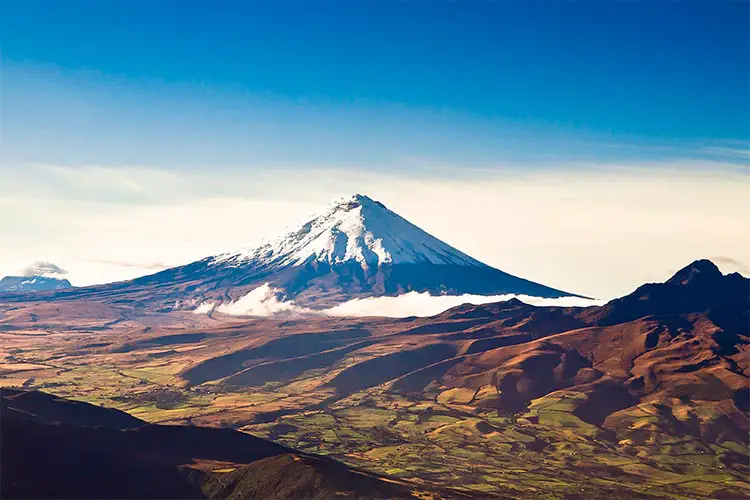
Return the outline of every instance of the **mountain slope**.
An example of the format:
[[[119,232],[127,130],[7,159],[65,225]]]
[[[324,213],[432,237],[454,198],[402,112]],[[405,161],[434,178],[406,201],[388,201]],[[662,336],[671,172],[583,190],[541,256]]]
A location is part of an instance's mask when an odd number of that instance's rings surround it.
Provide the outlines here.
[[[734,273],[724,276],[715,264],[708,260],[698,260],[685,267],[664,283],[653,283],[643,285],[627,296],[611,301],[595,314],[595,320],[600,324],[616,324],[650,315],[666,315],[707,312],[712,320],[718,324],[747,336],[750,325],[750,281],[738,273]]]
[[[584,421],[614,432],[619,440],[639,446],[676,438],[686,433],[708,446],[728,441],[747,445],[750,428],[750,382],[748,316],[750,308],[750,280],[737,274],[724,276],[710,261],[695,261],[666,282],[644,285],[631,294],[600,307],[572,310],[581,327],[528,342],[488,349],[462,357],[438,370],[432,367],[431,378],[416,372],[392,382],[393,391],[406,393],[429,391],[480,390],[488,385],[493,389],[472,400],[474,405],[508,415],[544,407],[563,395],[571,400],[568,410]],[[461,309],[460,314],[480,317],[494,304]],[[643,422],[644,409],[655,405],[658,411],[647,424]],[[745,457],[730,458],[733,466],[740,466]],[[547,415],[540,410],[531,412],[538,423],[539,415]],[[452,309],[443,314],[450,315],[459,312]]]
[[[600,307],[537,307],[515,300],[475,306],[468,303],[428,318],[347,318],[316,316],[290,319],[268,318],[236,319],[191,327],[150,323],[149,328],[114,324],[86,332],[64,328],[65,309],[51,311],[55,324],[34,305],[15,305],[13,311],[30,307],[40,315],[9,313],[1,325],[11,333],[1,335],[9,353],[0,376],[7,383],[42,388],[127,409],[148,422],[233,427],[305,452],[327,455],[352,466],[425,485],[444,485],[452,498],[460,494],[509,498],[745,498],[750,491],[748,439],[750,427],[750,341],[748,322],[750,280],[736,274],[724,276],[708,261],[696,261],[663,283],[652,283]],[[262,491],[254,473],[258,461],[202,483],[220,496]],[[271,456],[260,473],[269,483],[282,484],[288,466],[299,463]]]
[[[493,295],[510,293],[542,297],[563,297],[571,294],[513,276],[482,263],[428,234],[377,202],[363,195],[355,195],[337,202],[301,226],[257,247],[211,257],[130,281],[47,294],[45,298],[59,300],[82,298],[126,304],[155,311],[196,308],[201,303],[221,304],[236,301],[267,282],[271,291],[302,306],[321,309],[358,297],[391,296],[410,291],[455,295],[466,294]],[[6,301],[38,300],[29,295],[3,296]]]
[[[251,262],[255,264],[282,267],[289,265],[302,265],[311,261],[324,262],[331,265],[354,261],[366,270],[389,264],[428,264],[485,267],[485,265],[432,236],[388,209],[381,203],[362,195],[355,195],[334,203],[307,223],[260,246],[218,256],[214,259],[214,263],[231,263],[238,266]]]

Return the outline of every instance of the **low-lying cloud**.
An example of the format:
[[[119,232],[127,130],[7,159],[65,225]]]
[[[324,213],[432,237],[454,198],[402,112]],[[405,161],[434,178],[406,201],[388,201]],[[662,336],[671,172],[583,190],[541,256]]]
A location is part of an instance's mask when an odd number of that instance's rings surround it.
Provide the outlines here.
[[[505,301],[515,298],[527,304],[538,306],[582,306],[601,305],[607,301],[601,300],[585,299],[576,297],[546,298],[513,294],[495,295],[489,296],[466,294],[454,296],[448,295],[435,296],[425,292],[417,292],[413,291],[393,297],[388,296],[353,299],[326,310],[325,314],[333,316],[384,316],[391,317],[430,316],[438,314],[448,309],[467,303],[477,305]]]
[[[353,299],[330,308],[321,310],[313,310],[283,299],[282,290],[266,283],[233,302],[218,305],[211,302],[204,302],[192,311],[196,314],[206,314],[213,311],[234,316],[303,316],[307,315],[349,317],[362,317],[375,316],[399,318],[413,316],[425,317],[438,314],[448,309],[467,303],[478,305],[509,300],[515,298],[525,303],[536,306],[584,306],[603,305],[607,300],[587,299],[574,297],[546,298],[514,294],[494,295],[490,296],[466,294],[460,295],[432,295],[427,292],[410,292],[396,296],[388,296]]]
[[[236,301],[219,305],[215,308],[216,312],[232,315],[265,316],[269,316],[295,314],[305,314],[314,313],[311,310],[297,306],[293,301],[285,301],[279,299],[279,289],[273,287],[268,283],[265,284],[253,290]]]
[[[21,274],[26,277],[37,276],[62,276],[68,274],[68,272],[56,264],[48,261],[37,261],[22,270]]]

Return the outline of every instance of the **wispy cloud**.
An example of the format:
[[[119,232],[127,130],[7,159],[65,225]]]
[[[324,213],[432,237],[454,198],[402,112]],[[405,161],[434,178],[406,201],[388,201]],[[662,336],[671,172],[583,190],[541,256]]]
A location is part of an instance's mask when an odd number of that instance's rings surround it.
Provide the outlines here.
[[[730,257],[724,256],[714,256],[709,258],[720,267],[725,268],[725,271],[732,272],[738,272],[744,275],[750,276],[750,268],[744,263],[736,259]]]
[[[75,197],[80,200],[86,200],[116,202],[120,201],[133,202],[158,202],[172,199],[194,183],[174,171],[142,167],[76,166],[45,164],[35,164],[27,167],[39,182],[37,187],[45,188],[46,194],[58,197]]]
[[[59,276],[68,274],[68,272],[53,262],[45,261],[37,261],[22,270],[22,276]]]
[[[103,265],[129,268],[146,269],[157,270],[162,270],[170,267],[170,265],[162,262],[138,262],[115,260],[107,260],[93,259],[89,261],[95,264],[103,264]]]
[[[705,151],[718,155],[736,159],[736,160],[740,160],[740,165],[749,168],[748,160],[750,160],[750,148],[739,148],[713,146],[705,148]]]

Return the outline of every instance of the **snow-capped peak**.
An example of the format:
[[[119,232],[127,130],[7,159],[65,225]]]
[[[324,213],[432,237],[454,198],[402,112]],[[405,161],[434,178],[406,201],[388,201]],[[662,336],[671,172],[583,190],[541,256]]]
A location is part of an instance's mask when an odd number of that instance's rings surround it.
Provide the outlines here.
[[[329,207],[301,226],[259,246],[215,257],[212,262],[234,265],[256,264],[278,266],[292,265],[297,266],[312,261],[326,262],[331,265],[349,262],[356,262],[366,269],[389,264],[424,263],[486,267],[485,265],[432,236],[386,208],[383,204],[361,194],[356,194],[331,203]]]

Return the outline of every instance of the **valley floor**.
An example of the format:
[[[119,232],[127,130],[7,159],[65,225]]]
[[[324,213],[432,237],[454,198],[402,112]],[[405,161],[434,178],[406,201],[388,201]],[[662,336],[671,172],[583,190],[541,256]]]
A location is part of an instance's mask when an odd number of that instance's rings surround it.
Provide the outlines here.
[[[726,439],[710,441],[679,427],[695,414],[722,414],[722,405],[655,398],[629,406],[619,418],[628,425],[619,433],[585,421],[576,410],[588,396],[574,387],[556,390],[533,399],[528,406],[512,414],[481,404],[497,396],[497,388],[490,383],[451,388],[432,382],[416,393],[394,390],[393,380],[365,380],[366,375],[354,372],[347,380],[347,390],[342,391],[342,372],[374,358],[423,343],[417,334],[391,342],[395,332],[424,327],[418,320],[408,324],[398,320],[372,320],[367,327],[377,341],[364,345],[356,333],[344,344],[362,348],[343,352],[318,364],[302,353],[291,366],[276,366],[231,385],[221,373],[201,376],[202,371],[188,371],[214,358],[268,344],[270,330],[279,330],[284,336],[333,331],[357,332],[363,321],[340,319],[328,324],[263,320],[241,323],[221,324],[219,337],[204,336],[205,325],[186,325],[177,320],[158,327],[156,338],[144,324],[88,324],[71,330],[60,324],[14,326],[6,320],[0,335],[0,386],[24,387],[123,410],[147,422],[232,427],[307,452],[328,455],[344,463],[411,483],[417,496],[430,496],[430,486],[448,487],[454,496],[495,496],[503,498],[747,498],[750,494],[747,442]]]

